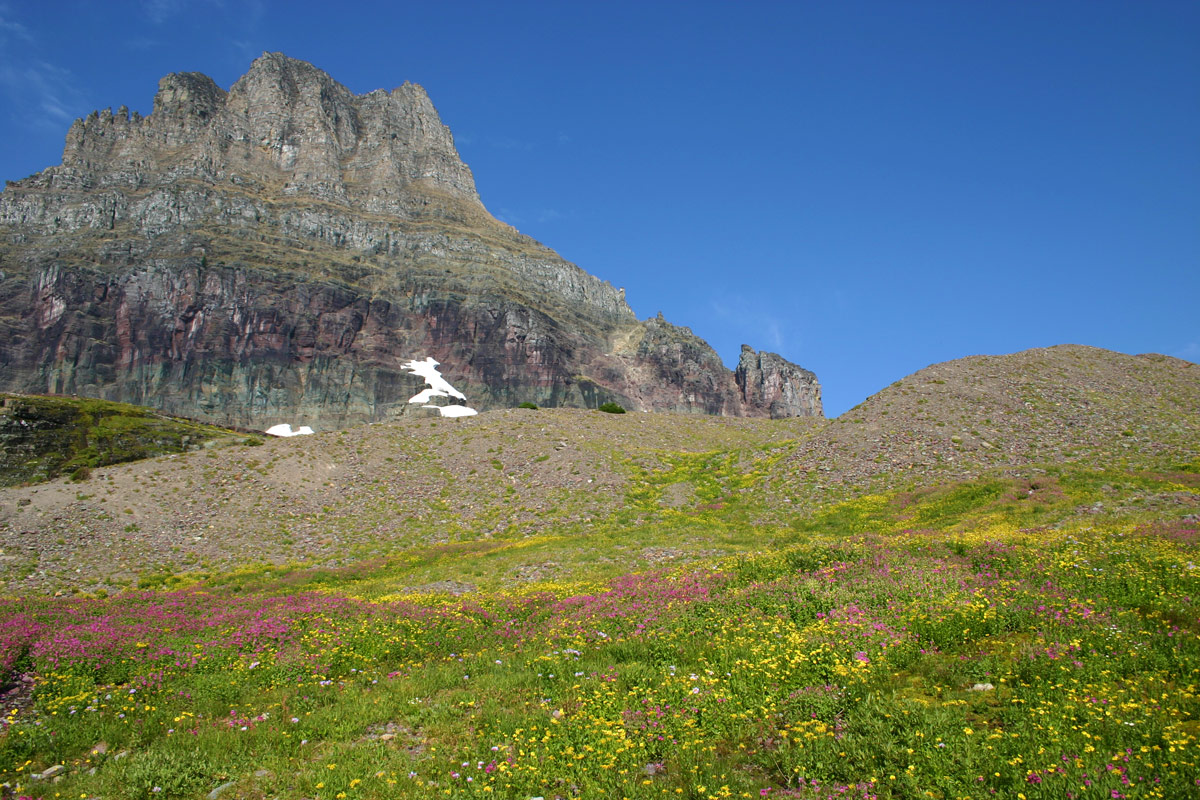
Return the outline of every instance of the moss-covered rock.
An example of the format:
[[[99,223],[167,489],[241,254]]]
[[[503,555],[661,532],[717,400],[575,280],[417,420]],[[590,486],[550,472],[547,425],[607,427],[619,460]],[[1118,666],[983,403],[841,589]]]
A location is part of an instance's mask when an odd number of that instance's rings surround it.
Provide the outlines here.
[[[234,432],[184,419],[166,416],[147,408],[100,400],[64,397],[0,394],[0,485],[7,486],[51,480],[62,475],[70,475],[76,480],[86,480],[92,468],[196,448],[221,439],[237,440],[245,437]]]

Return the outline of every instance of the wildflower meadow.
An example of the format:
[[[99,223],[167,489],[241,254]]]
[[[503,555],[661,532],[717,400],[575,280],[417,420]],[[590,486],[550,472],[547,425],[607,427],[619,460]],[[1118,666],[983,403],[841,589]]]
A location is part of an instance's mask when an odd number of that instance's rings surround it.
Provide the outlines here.
[[[128,591],[112,597],[12,598],[0,604],[0,667],[11,681],[33,680],[27,696],[6,706],[0,741],[0,779],[17,795],[52,798],[528,798],[1007,798],[1033,800],[1200,797],[1200,578],[1197,521],[1065,514],[1051,523],[1029,524],[1039,513],[1013,483],[965,485],[921,496],[870,495],[830,506],[773,534],[772,547],[624,575],[505,586],[460,596],[398,592],[365,597],[334,581],[302,585],[203,583],[170,591]],[[1196,489],[1162,476],[1144,480],[1188,494]],[[1078,499],[1068,490],[1041,507],[1067,509]]]

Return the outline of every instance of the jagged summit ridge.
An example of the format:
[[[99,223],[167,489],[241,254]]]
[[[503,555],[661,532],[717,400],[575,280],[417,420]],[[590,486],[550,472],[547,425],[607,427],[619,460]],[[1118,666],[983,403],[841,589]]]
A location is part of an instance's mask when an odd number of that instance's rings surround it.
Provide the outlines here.
[[[449,129],[443,124],[424,89],[409,82],[389,92],[380,89],[359,97],[314,66],[277,53],[266,53],[226,92],[201,73],[175,73],[162,78],[150,117],[103,112],[74,123],[63,153],[63,167],[87,186],[117,185],[140,187],[152,181],[171,182],[186,176],[218,184],[241,177],[250,180],[275,173],[285,179],[281,190],[354,206],[373,213],[404,214],[407,194],[419,185],[446,192],[463,202],[481,205],[472,174],[459,156]]]
[[[820,415],[819,385],[800,368],[750,371],[737,380],[703,340],[661,319],[639,322],[621,291],[486,213],[469,170],[424,89],[414,84],[357,95],[311,64],[268,52],[226,91],[200,72],[178,72],[161,79],[151,115],[98,111],[75,123],[67,134],[62,164],[11,184],[0,195],[0,328],[0,388],[29,392],[70,393],[152,405],[178,414],[260,429],[284,422],[331,428],[403,414],[414,387],[401,365],[420,355],[434,358],[480,410],[523,403],[593,407],[613,399],[632,409],[751,416]],[[770,372],[793,390],[759,388]]]

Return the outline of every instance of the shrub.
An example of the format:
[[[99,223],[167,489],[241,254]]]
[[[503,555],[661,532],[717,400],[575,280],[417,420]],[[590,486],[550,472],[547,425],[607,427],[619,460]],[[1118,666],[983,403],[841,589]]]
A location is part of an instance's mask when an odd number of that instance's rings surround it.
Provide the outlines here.
[[[537,410],[538,406],[534,403],[526,401],[519,404],[517,407],[522,409],[526,409]]]
[[[622,414],[626,413],[624,408],[619,404],[610,401],[603,404],[598,407],[598,410],[607,413],[618,414]]]
[[[130,796],[142,800],[153,800],[194,795],[211,786],[216,772],[211,764],[198,749],[187,754],[163,748],[157,751],[149,751],[138,755],[131,759],[124,776],[124,787]]]
[[[79,467],[72,472],[70,479],[73,482],[81,482],[90,479],[92,472],[91,468],[85,465]]]

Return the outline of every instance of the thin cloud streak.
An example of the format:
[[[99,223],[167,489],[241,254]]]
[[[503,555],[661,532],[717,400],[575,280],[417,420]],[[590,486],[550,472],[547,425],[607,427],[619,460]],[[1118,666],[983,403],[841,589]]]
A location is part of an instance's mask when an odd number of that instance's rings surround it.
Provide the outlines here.
[[[10,35],[29,43],[33,42],[34,38],[27,28],[19,23],[8,20],[4,15],[8,11],[4,8],[0,6],[0,43],[4,43]]]
[[[80,114],[83,98],[72,71],[39,57],[39,42],[25,25],[15,20],[13,10],[6,4],[0,2],[0,91],[8,100],[10,111],[10,124],[16,127],[35,130],[40,136],[52,132],[61,135],[64,127],[74,121]]]
[[[1200,363],[1200,342],[1190,342],[1171,354],[1175,357],[1195,363]]]
[[[757,349],[769,347],[778,352],[791,345],[793,349],[797,346],[796,337],[791,334],[786,321],[774,315],[764,312],[762,304],[753,302],[740,295],[732,295],[717,299],[711,299],[710,304],[714,317],[722,321],[749,345]]]
[[[73,75],[67,70],[44,61],[36,61],[19,68],[7,63],[0,64],[0,86],[11,97],[18,108],[40,110],[42,115],[30,115],[29,124],[39,127],[50,125],[56,129],[75,120],[79,115],[77,111],[80,101],[80,93],[74,84]]]
[[[511,150],[532,151],[535,147],[534,143],[509,137],[489,137],[487,141],[489,145],[496,149]]]
[[[155,25],[160,25],[183,11],[187,4],[182,0],[143,0],[142,5],[143,11],[147,19]]]

